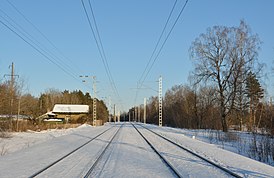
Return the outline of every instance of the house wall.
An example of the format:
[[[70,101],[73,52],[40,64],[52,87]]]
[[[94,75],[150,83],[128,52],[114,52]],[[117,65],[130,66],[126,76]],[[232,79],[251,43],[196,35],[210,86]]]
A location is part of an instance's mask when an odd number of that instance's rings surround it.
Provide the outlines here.
[[[62,113],[54,113],[57,114],[56,118],[61,118],[68,119],[68,121],[76,121],[81,118],[86,117],[87,117],[87,114],[76,114]]]

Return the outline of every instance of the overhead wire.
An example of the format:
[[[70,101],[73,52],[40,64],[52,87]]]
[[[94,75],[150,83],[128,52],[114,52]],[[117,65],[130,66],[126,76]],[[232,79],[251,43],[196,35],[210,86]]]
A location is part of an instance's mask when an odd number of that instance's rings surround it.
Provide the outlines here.
[[[26,39],[13,29],[11,27],[1,20],[0,19],[0,23],[3,25],[16,35],[26,43],[39,53],[43,56],[49,61],[55,65],[59,68],[64,72],[75,79],[76,79],[74,75],[73,75],[62,67],[62,66],[57,63],[52,59],[44,53],[43,52],[40,48],[39,50],[39,47],[37,47]],[[77,81],[79,81],[78,78]]]
[[[94,30],[89,16],[88,13],[87,9],[83,1],[84,0],[81,0],[84,11],[88,21],[89,26],[92,32],[93,38],[95,39],[96,45],[100,55],[102,61],[107,74],[108,79],[110,80],[110,76],[109,72],[106,68],[106,63],[104,59],[102,49],[100,48],[99,41],[98,41]]]
[[[94,23],[95,29],[94,28],[92,25],[92,23],[86,6],[83,0],[81,0],[82,6],[84,10],[86,17],[88,21],[89,26],[92,32],[93,37],[94,39],[99,53],[104,66],[105,71],[106,73],[112,89],[116,95],[118,99],[119,103],[121,101],[119,93],[112,75],[110,70],[109,67],[107,59],[103,45],[100,35],[96,20],[94,12],[90,0],[88,1],[89,5],[89,8],[92,15],[91,14]],[[123,109],[123,107],[122,103],[119,104],[121,105]]]
[[[186,0],[179,13],[170,29],[165,38],[156,55],[154,55],[157,50],[156,50],[159,45],[160,42],[164,33],[169,22],[175,7],[177,3],[177,0],[176,0],[169,15],[164,27],[160,36],[155,47],[149,60],[138,82],[139,85],[138,85],[135,97],[134,101],[135,105],[137,100],[139,90],[138,88],[141,88],[143,85],[148,75],[152,69],[161,52],[172,32],[177,23],[186,7],[188,0]],[[153,56],[155,56],[154,59],[153,58]],[[153,59],[153,61],[151,60]],[[152,61],[152,64],[151,62]]]
[[[134,105],[135,105],[137,100],[138,94],[138,93],[144,82],[141,82],[144,80],[142,80],[148,69],[148,68],[150,65],[154,55],[159,45],[165,31],[172,15],[178,1],[179,0],[175,0],[175,1],[171,10],[165,24],[163,29],[154,48],[152,53],[150,57],[142,74],[139,80],[138,80],[136,93],[135,94]]]
[[[49,49],[48,49],[39,42],[38,43],[42,45],[48,51],[58,59],[62,65],[65,65],[69,70],[75,72],[73,73],[77,74],[79,70],[80,72],[81,70],[76,64],[72,62],[72,60],[65,56],[57,46],[35,25],[18,9],[15,5],[8,0],[6,0],[11,7],[28,23],[49,43],[53,48],[54,50],[60,54],[60,57],[59,57],[51,52],[50,51]],[[68,62],[66,61],[70,62],[70,65],[66,63]],[[34,39],[36,38],[32,38],[36,41],[38,41]],[[78,71],[75,70],[76,67]],[[17,25],[20,27],[18,24]],[[72,65],[73,67],[70,66]],[[61,57],[63,58],[60,58]]]
[[[151,65],[142,83],[144,82],[147,76],[151,70],[157,59],[158,59],[159,55],[161,52],[168,39],[177,23],[181,16],[181,15],[183,12],[188,2],[188,0],[186,0],[186,1],[181,10],[175,21],[170,30],[164,41],[161,46]]]
[[[178,1],[179,0],[175,0],[175,2],[170,12],[166,22],[162,31],[156,44],[152,53],[146,66],[139,80],[139,82],[141,81],[150,64],[156,51],[156,49],[157,49],[162,38],[168,24],[173,12]]]
[[[64,66],[66,66],[64,62],[60,62],[59,58],[49,50],[41,43],[30,34],[21,26],[6,13],[2,10],[0,8],[0,12],[6,16],[7,18],[1,15],[0,16],[3,20],[0,20],[0,23],[6,27],[6,28],[12,32],[22,40],[43,56],[50,62],[56,66],[60,69],[65,73],[76,80],[79,81],[79,80],[74,74],[73,75],[69,69]]]
[[[117,93],[117,94],[119,97],[120,98],[118,91],[116,86],[112,75],[109,67],[107,59],[103,45],[100,34],[98,28],[95,16],[91,3],[91,1],[89,0],[88,3],[89,1],[89,6],[91,10],[92,17],[94,22],[95,28],[99,41],[99,43],[101,47],[105,63],[106,69],[108,72],[110,77],[111,83],[112,83],[114,88]]]
[[[95,16],[95,14],[92,7],[91,2],[90,0],[88,1],[91,12],[95,27],[95,28],[99,41],[102,51],[104,59],[106,65],[105,65],[107,72],[108,70],[110,82],[111,86],[112,87],[114,92],[118,99],[118,104],[120,104],[123,110],[123,105],[117,88],[114,80],[109,67],[107,58],[105,52],[101,38],[98,28]]]

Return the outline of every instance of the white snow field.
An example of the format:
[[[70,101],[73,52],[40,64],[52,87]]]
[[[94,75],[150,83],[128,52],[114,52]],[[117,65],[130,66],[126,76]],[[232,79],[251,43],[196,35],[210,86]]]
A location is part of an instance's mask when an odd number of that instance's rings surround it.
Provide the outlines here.
[[[4,154],[0,158],[0,178],[31,177],[36,173],[77,148],[86,142],[86,145],[80,148],[40,174],[36,177],[83,177],[94,163],[112,137],[118,131],[116,136],[110,145],[96,165],[91,173],[90,177],[176,177],[173,173],[138,133],[130,123],[118,123],[116,124],[108,124],[98,127],[92,127],[87,125],[83,125],[75,129],[61,130],[52,130],[41,133],[30,132],[26,133],[15,133],[12,137],[7,139],[0,138],[0,148],[5,148]],[[179,129],[173,129],[142,124],[144,126],[168,138],[202,156],[232,171],[242,177],[274,177],[274,167],[248,158],[229,151],[224,150],[215,145],[203,142],[186,136],[178,131]],[[169,144],[164,140],[148,131],[140,126],[136,126],[140,131],[167,160],[175,167],[182,177],[231,177],[231,176],[201,160]],[[106,131],[96,139],[90,140],[104,131]]]

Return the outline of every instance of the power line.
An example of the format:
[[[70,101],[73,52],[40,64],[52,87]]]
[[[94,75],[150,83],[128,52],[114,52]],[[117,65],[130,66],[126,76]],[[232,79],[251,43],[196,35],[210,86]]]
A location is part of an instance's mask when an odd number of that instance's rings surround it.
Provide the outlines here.
[[[174,4],[167,20],[161,34],[153,51],[148,63],[147,64],[145,69],[142,74],[140,79],[139,80],[139,84],[140,89],[143,85],[143,84],[151,70],[159,56],[163,48],[171,34],[173,30],[181,16],[188,2],[188,0],[186,0],[179,13],[177,17],[163,42],[160,48],[156,54],[156,55],[153,60],[152,63],[151,62],[152,59],[154,54],[155,54],[157,47],[158,47],[163,35],[164,31],[165,31],[168,24],[170,20],[172,14],[177,3],[177,0],[176,0]],[[137,98],[139,89],[138,91],[137,89],[134,103],[136,103]],[[152,64],[150,66],[150,62]],[[149,70],[148,68],[149,66]]]
[[[147,64],[146,65],[146,66],[137,84],[137,88],[134,101],[135,105],[134,103],[135,106],[138,95],[138,90],[139,86],[141,88],[144,82],[145,78],[144,78],[143,82],[142,80],[147,71],[149,66],[150,66],[151,62],[156,51],[162,38],[168,24],[172,15],[174,10],[177,3],[177,0],[174,3],[174,4],[170,12],[163,29],[156,44],[152,53]],[[141,84],[140,86],[138,85]]]
[[[96,43],[96,45],[100,55],[102,61],[107,74],[107,76],[109,79],[111,81],[110,78],[110,74],[106,67],[106,63],[103,56],[104,56],[102,50],[104,49],[101,49],[98,41],[94,30],[92,26],[90,18],[88,14],[87,9],[83,1],[84,0],[81,0],[83,8],[89,24],[89,26],[91,30]],[[109,83],[113,84],[112,83],[112,82]],[[114,87],[112,85],[110,86]]]
[[[46,41],[54,48],[56,52],[57,52],[61,55],[63,59],[65,59],[70,62],[73,66],[77,68],[77,70],[81,71],[79,67],[72,62],[72,60],[65,56],[57,46],[37,27],[18,9],[15,5],[8,0],[6,0],[15,11],[22,16],[24,20],[30,24]],[[59,60],[71,70],[72,70],[76,73],[77,73],[76,70],[69,65],[65,63],[67,62],[58,57]]]
[[[81,0],[83,8],[89,24],[89,26],[91,30],[96,43],[96,45],[100,55],[102,61],[108,77],[110,81],[110,75],[108,70],[107,69],[106,64],[104,59],[102,50],[104,49],[101,49],[98,41],[94,30],[92,26],[91,21],[89,16],[85,5],[83,1],[84,0]]]
[[[106,65],[106,69],[108,72],[110,76],[111,81],[116,92],[118,96],[119,99],[120,97],[118,91],[115,84],[114,80],[110,71],[107,58],[105,52],[102,41],[100,35],[97,24],[95,16],[91,3],[91,1],[89,0],[88,3],[89,1],[89,5],[92,15],[95,27],[95,31],[96,30],[99,41],[103,54],[104,60]]]
[[[4,11],[0,10],[6,16],[17,26],[21,29],[21,31],[16,28],[18,32],[19,31],[26,37],[24,34],[26,34],[27,35],[29,40],[31,39],[31,41],[41,48],[45,52],[50,55],[51,55],[51,57],[55,59],[55,60],[58,64],[63,66],[69,70],[69,71],[73,72],[75,76],[79,76],[77,74],[78,72],[73,68],[76,67],[76,68],[78,67],[60,51],[49,39],[49,38],[38,29],[17,7],[8,0],[6,0],[9,4],[19,15],[23,17],[23,19],[33,27],[33,29],[37,31],[53,48],[56,52],[60,54],[60,57],[50,50],[44,45],[31,35],[22,27],[17,23],[12,18],[7,15]],[[67,64],[67,61],[69,61],[71,65]],[[79,66],[78,69],[80,72]],[[10,24],[8,20],[7,22]],[[15,28],[14,25],[13,27]],[[21,32],[23,31],[24,33]],[[72,65],[73,67],[70,66]],[[63,58],[60,58],[61,57]]]
[[[169,32],[160,48],[160,49],[157,54],[153,61],[153,62],[148,71],[146,75],[143,80],[144,82],[147,76],[151,70],[153,66],[158,58],[158,57],[167,41],[173,30],[178,21],[186,6],[188,2],[188,0],[186,0],[186,1],[180,12],[175,21],[172,27]]]
[[[98,28],[96,21],[95,15],[91,4],[90,0],[88,1],[89,5],[89,8],[91,12],[92,16],[92,18],[94,22],[95,29],[93,28],[89,14],[85,4],[83,0],[81,0],[82,5],[86,16],[88,21],[89,26],[92,32],[92,34],[95,40],[96,44],[98,50],[102,61],[105,69],[105,71],[109,80],[111,86],[114,92],[118,98],[119,102],[120,100],[120,96],[113,78],[110,70],[109,67],[105,52],[103,45]]]
[[[171,12],[170,12],[167,20],[164,27],[158,40],[153,51],[149,60],[146,66],[144,71],[143,72],[139,80],[139,82],[141,81],[150,64],[155,53],[157,48],[158,48],[158,46],[160,42],[165,31],[170,19],[173,12],[177,3],[177,0],[176,0],[172,8]]]
[[[34,42],[23,34],[21,35],[13,29],[7,24],[1,20],[0,19],[0,23],[10,30],[12,32],[26,43],[39,53],[43,56],[49,61],[55,65],[64,72],[70,76],[78,81],[79,81],[78,78],[77,78],[65,69],[53,59],[46,54],[45,55],[45,51],[38,46],[34,46],[38,44],[31,44]],[[14,27],[14,26],[10,24],[12,26],[16,29],[16,27]],[[0,17],[4,18],[1,16],[0,16]],[[25,38],[23,37],[24,35],[25,37]],[[25,39],[26,38],[28,39]],[[29,40],[31,41],[28,41]]]
[[[49,61],[55,65],[64,72],[70,76],[78,81],[79,81],[75,74],[72,74],[70,69],[71,69],[70,66],[66,65],[66,63],[62,61],[60,63],[60,58],[59,58],[48,49],[41,43],[37,40],[30,34],[21,26],[6,13],[2,10],[0,8],[0,12],[6,16],[8,18],[6,18],[1,15],[0,16],[4,21],[1,20],[1,23],[6,27],[12,32],[20,38],[34,49],[39,53],[42,55]],[[70,68],[68,71],[65,67]],[[6,23],[4,22],[5,20],[6,22]]]

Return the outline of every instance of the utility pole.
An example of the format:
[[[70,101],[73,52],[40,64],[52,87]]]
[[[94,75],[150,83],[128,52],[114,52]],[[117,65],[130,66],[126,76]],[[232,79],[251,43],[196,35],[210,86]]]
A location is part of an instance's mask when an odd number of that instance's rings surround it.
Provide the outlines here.
[[[134,106],[133,115],[133,120],[135,123],[136,119],[136,108]]]
[[[97,104],[96,101],[96,78],[97,77],[93,76],[93,96],[94,94],[93,99],[93,126],[96,126],[96,120],[97,122],[96,114],[96,109],[97,111],[96,107],[97,109],[96,104]]]
[[[12,61],[11,70],[11,76],[10,74],[11,78],[11,89],[13,89],[14,85],[14,64]]]
[[[160,76],[159,81],[159,126],[162,127],[162,76]]]
[[[118,111],[118,122],[120,122],[120,111]]]
[[[135,117],[134,112],[134,108],[132,108],[132,112],[131,110],[132,114],[131,121],[133,122]]]
[[[11,80],[10,86],[11,98],[11,104],[10,102],[11,110],[11,116],[12,114],[13,101],[14,89],[14,64],[12,61],[11,70],[11,76],[10,74]]]
[[[144,124],[146,124],[146,98],[144,98],[144,117],[143,115],[144,119]]]
[[[87,76],[80,76],[80,78],[84,78],[83,77],[87,78],[91,77],[93,82],[92,81],[93,95],[93,126],[96,126],[96,120],[97,112],[96,114],[97,109],[96,104],[96,76],[89,76],[85,75]],[[86,80],[82,80],[82,82],[86,82]]]
[[[131,122],[131,113],[129,109],[129,122]]]
[[[10,78],[10,113],[12,116],[13,112],[12,114],[14,95],[14,89],[15,77],[19,77],[19,75],[15,75],[14,68],[14,64],[12,61],[12,64],[8,67],[11,68],[11,74],[5,74],[4,77],[7,76],[11,77]]]
[[[116,112],[115,114],[116,107],[114,103],[114,122],[116,122],[116,114],[115,116]]]
[[[21,107],[21,96],[19,96],[18,107],[17,115],[16,128],[17,132],[20,130],[18,129],[19,127],[19,119]]]
[[[135,105],[134,109],[135,109],[134,115],[135,117],[134,118],[136,123],[137,121],[137,107]]]
[[[109,95],[109,104],[108,102],[109,106],[109,124],[111,121],[111,99]]]
[[[140,104],[138,107],[138,122],[141,122],[140,115],[141,114],[140,111]]]
[[[272,97],[270,97],[270,107],[271,121],[271,133],[274,133],[273,124],[273,119],[272,114],[273,116],[272,105]]]

